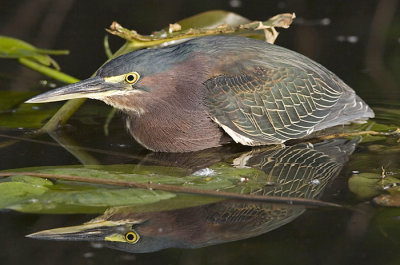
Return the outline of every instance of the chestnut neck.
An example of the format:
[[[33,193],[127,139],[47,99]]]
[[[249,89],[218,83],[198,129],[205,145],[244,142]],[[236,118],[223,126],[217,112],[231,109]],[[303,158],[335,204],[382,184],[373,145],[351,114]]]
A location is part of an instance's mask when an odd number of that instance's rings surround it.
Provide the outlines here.
[[[148,88],[150,92],[145,92],[135,95],[134,93],[130,99],[125,98],[124,100],[128,100],[136,106],[136,111],[122,110],[128,114],[127,121],[127,125],[128,129],[134,138],[141,144],[147,148],[154,151],[173,152],[182,152],[195,151],[218,146],[227,141],[221,128],[211,120],[208,110],[203,101],[207,95],[207,90],[203,83],[212,73],[204,71],[211,67],[204,67],[208,60],[203,57],[197,56],[190,59],[186,63],[178,65],[172,68],[167,72],[156,73],[152,75],[143,77],[140,82],[140,86]]]

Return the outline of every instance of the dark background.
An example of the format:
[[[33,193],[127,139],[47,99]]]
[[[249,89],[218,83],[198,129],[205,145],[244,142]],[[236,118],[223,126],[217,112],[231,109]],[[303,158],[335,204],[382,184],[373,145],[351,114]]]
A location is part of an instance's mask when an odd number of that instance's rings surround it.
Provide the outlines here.
[[[294,24],[288,29],[280,29],[277,44],[299,52],[319,62],[338,75],[372,106],[399,104],[400,92],[400,2],[395,0],[317,1],[295,0],[279,1],[189,0],[163,1],[147,0],[143,1],[113,0],[104,1],[96,0],[0,0],[0,34],[19,38],[41,48],[70,50],[70,55],[54,57],[64,72],[81,79],[89,77],[106,59],[103,46],[105,30],[114,20],[122,25],[143,34],[148,34],[186,17],[213,9],[222,9],[235,12],[252,20],[265,20],[279,13],[295,12],[297,17]],[[363,241],[349,242],[346,238],[346,228],[350,212],[336,211],[325,212],[309,211],[293,223],[260,237],[222,245],[195,250],[166,250],[158,253],[133,255],[107,249],[92,248],[88,243],[44,242],[23,238],[26,234],[48,228],[77,224],[89,220],[89,216],[51,216],[27,215],[16,213],[0,213],[0,264],[7,264],[245,264],[380,264],[400,262],[398,258],[398,238],[397,248],[381,238],[381,234],[374,230],[364,237],[369,243]],[[26,91],[49,89],[38,84],[45,77],[21,66],[14,60],[0,59],[0,90]],[[22,143],[16,146],[18,154],[4,153],[4,149],[0,149],[0,168],[21,167],[31,165],[51,164],[59,159],[67,159],[65,153],[54,153],[52,160],[43,161],[38,145]],[[114,52],[124,42],[116,37],[110,37],[111,46]],[[70,158],[68,163],[77,163]]]
[[[70,49],[71,55],[55,57],[63,71],[80,79],[88,78],[106,59],[103,47],[103,39],[106,34],[105,30],[114,20],[128,28],[137,30],[140,34],[149,34],[183,18],[212,9],[222,9],[235,12],[252,20],[265,20],[278,13],[295,12],[297,16],[294,24],[287,30],[281,29],[277,44],[297,51],[319,62],[334,72],[351,86],[366,100],[384,98],[390,93],[392,99],[398,99],[400,94],[398,87],[400,72],[399,60],[400,56],[400,9],[397,0],[321,1],[292,0],[282,1],[249,1],[231,0],[185,1],[181,0],[169,1],[159,1],[151,0],[143,1],[121,0],[105,1],[47,0],[11,1],[1,0],[0,5],[0,34],[19,38],[42,48],[57,49]],[[0,60],[0,74],[9,84],[1,83],[0,89],[26,90],[43,76],[21,68],[15,61]],[[111,45],[114,51],[124,42],[116,37],[110,37]]]

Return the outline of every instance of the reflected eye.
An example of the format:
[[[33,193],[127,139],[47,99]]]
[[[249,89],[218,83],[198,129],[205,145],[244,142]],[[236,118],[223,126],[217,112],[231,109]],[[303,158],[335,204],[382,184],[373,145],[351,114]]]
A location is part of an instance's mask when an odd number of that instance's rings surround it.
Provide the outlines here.
[[[135,232],[129,231],[131,232],[127,232],[125,235],[125,238],[128,243],[136,243],[139,239],[138,233],[137,235]]]
[[[132,72],[127,74],[126,73],[125,80],[126,82],[130,84],[133,84],[137,82],[137,81],[140,77],[138,73],[136,72]]]

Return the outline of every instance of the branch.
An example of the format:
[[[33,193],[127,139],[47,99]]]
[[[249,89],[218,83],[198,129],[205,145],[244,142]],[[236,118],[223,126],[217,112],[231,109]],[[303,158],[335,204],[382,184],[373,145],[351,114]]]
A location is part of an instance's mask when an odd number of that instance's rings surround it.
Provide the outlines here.
[[[180,40],[214,35],[227,34],[231,34],[245,36],[254,36],[256,31],[264,31],[265,42],[274,43],[279,33],[276,31],[275,27],[288,28],[295,17],[295,13],[283,13],[275,16],[266,21],[254,21],[249,23],[236,26],[232,26],[227,24],[223,24],[213,28],[192,28],[181,30],[181,27],[178,23],[170,24],[168,31],[162,30],[149,35],[142,35],[133,30],[126,29],[116,22],[111,23],[110,29],[105,29],[109,33],[120,37],[127,40],[127,43],[120,48],[114,55],[118,56],[133,50],[154,46],[163,45]]]

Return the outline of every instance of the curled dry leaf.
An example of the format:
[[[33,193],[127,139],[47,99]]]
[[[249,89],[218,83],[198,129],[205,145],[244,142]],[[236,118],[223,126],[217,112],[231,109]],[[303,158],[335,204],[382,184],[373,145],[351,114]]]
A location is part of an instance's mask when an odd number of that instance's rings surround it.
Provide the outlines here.
[[[224,34],[232,34],[250,37],[259,34],[257,31],[263,31],[265,42],[274,43],[278,35],[275,27],[288,28],[295,17],[295,13],[283,13],[275,16],[266,21],[256,21],[241,24],[231,23],[232,24],[222,23],[211,28],[206,26],[197,28],[183,28],[180,23],[170,24],[168,31],[162,30],[149,35],[139,35],[136,31],[127,29],[123,27],[117,22],[113,22],[109,29],[106,30],[112,34],[125,39],[133,46],[138,47],[148,47],[158,45],[169,42],[184,39],[213,35]],[[247,22],[247,20],[241,20],[241,22],[245,21]],[[231,14],[232,13],[228,13],[224,15]]]
[[[272,25],[273,27],[277,27],[288,28],[296,17],[295,14],[296,13],[283,13],[285,14],[280,14],[273,17],[268,20],[273,23]]]
[[[169,33],[174,33],[172,32],[180,31],[182,28],[180,24],[176,23],[172,24],[170,24],[169,27]]]

